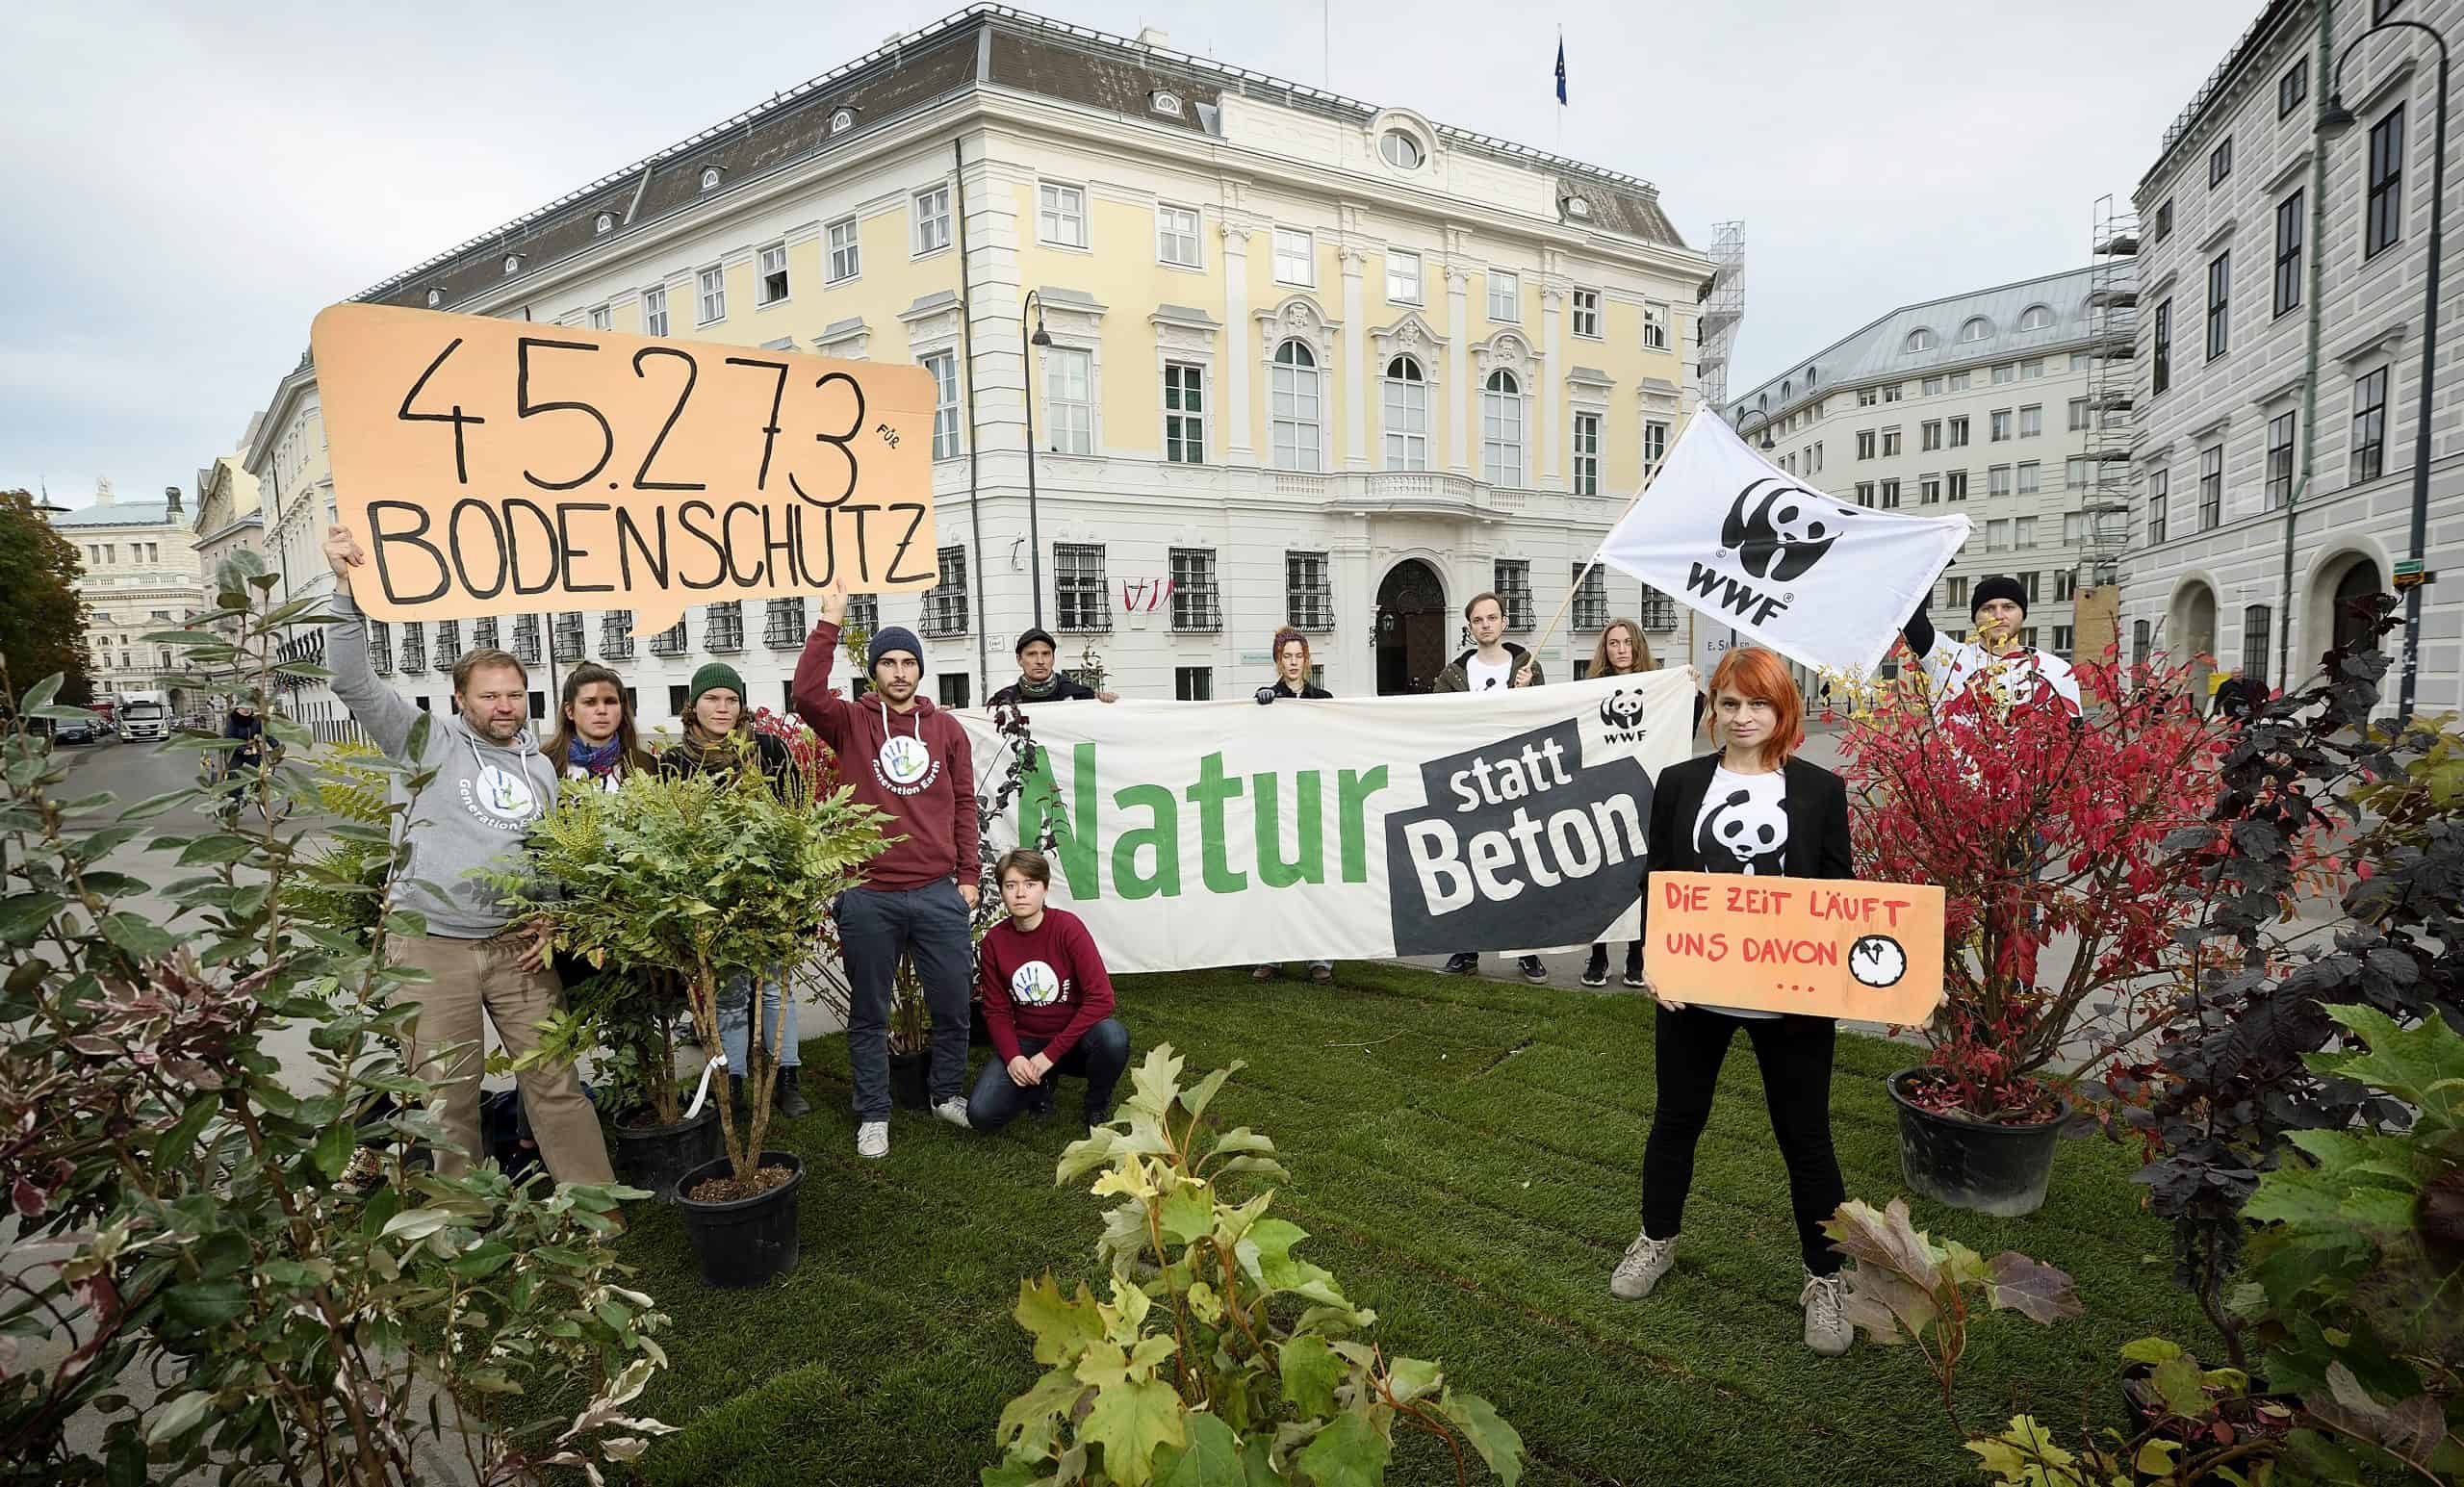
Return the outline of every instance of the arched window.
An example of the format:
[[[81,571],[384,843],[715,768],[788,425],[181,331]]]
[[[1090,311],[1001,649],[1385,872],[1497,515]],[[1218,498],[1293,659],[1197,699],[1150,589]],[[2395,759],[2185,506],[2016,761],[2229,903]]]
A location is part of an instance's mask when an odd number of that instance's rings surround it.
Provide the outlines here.
[[[830,132],[834,134],[843,132],[853,127],[855,115],[851,109],[841,108],[834,111],[831,117]]]
[[[1962,343],[1983,342],[1991,336],[1990,322],[1983,317],[1971,317],[1964,322],[1959,336]]]
[[[2022,331],[2034,331],[2051,328],[2055,322],[2055,317],[2048,305],[2037,304],[2026,308],[2019,320],[2017,328]]]
[[[612,230],[615,223],[611,213],[599,213],[595,218],[594,223],[594,234],[604,234]]]
[[[1428,387],[1419,363],[1408,355],[1394,356],[1386,368],[1384,395],[1385,468],[1397,471],[1424,471],[1428,469]]]
[[[1319,377],[1315,356],[1303,342],[1289,338],[1278,346],[1273,359],[1270,383],[1272,455],[1275,469],[1315,472],[1322,470],[1322,445]]]
[[[1523,480],[1524,410],[1518,378],[1510,372],[1501,368],[1490,374],[1484,388],[1482,406],[1482,468],[1484,480],[1495,486],[1519,487]]]
[[[1388,164],[1399,169],[1416,169],[1423,164],[1424,154],[1420,143],[1413,136],[1400,130],[1389,130],[1382,137],[1380,142],[1381,155]]]
[[[700,178],[700,188],[704,192],[717,189],[722,179],[722,170],[716,167],[703,168]]]
[[[1934,332],[1927,328],[1920,327],[1910,332],[1905,342],[1904,350],[1911,354],[1924,352],[1934,349],[1937,344]]]

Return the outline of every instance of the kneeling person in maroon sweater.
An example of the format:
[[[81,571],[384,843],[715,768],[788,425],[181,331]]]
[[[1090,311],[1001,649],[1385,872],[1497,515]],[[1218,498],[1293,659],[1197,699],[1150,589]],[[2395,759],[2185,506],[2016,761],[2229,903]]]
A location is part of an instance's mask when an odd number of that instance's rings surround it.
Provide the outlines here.
[[[1038,852],[1022,849],[1007,853],[996,866],[1007,920],[988,930],[979,947],[980,983],[986,1025],[994,1049],[967,1102],[967,1120],[977,1131],[995,1131],[1028,1108],[1049,1108],[1051,1080],[1060,1072],[1083,1077],[1087,1083],[1083,1112],[1090,1126],[1108,1119],[1114,1091],[1129,1059],[1129,1035],[1114,1015],[1115,996],[1100,954],[1083,922],[1071,912],[1045,908],[1050,873],[1048,860]]]

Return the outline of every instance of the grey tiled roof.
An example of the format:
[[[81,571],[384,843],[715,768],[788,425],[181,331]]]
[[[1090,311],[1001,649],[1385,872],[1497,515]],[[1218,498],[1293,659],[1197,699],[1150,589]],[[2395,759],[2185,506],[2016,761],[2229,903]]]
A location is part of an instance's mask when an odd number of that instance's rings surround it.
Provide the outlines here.
[[[2085,340],[2090,332],[2086,302],[2095,269],[2081,269],[1897,308],[1731,400],[1732,418],[1761,405],[1773,416],[1809,398],[1893,375],[1918,375],[1943,368],[2018,356]],[[2054,312],[2051,326],[2024,333],[2015,328],[2027,309],[2040,304]],[[1911,353],[1905,348],[1911,333],[1920,328],[1931,330],[1936,341],[1932,350]],[[1966,322],[1982,317],[1989,330],[1983,341],[1964,342],[1958,338]]]
[[[116,501],[111,504],[97,504],[57,512],[51,517],[54,527],[90,527],[165,526],[174,521],[164,501]]]

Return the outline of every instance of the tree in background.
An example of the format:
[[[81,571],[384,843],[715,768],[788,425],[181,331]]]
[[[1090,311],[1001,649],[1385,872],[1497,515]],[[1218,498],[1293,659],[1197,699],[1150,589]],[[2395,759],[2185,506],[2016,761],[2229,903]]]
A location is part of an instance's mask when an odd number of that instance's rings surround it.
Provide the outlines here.
[[[76,548],[42,518],[30,492],[0,490],[0,592],[11,597],[0,608],[0,660],[11,677],[37,679],[59,673],[66,675],[58,701],[81,705],[91,699],[91,685],[86,667],[87,611],[74,587],[80,568]]]

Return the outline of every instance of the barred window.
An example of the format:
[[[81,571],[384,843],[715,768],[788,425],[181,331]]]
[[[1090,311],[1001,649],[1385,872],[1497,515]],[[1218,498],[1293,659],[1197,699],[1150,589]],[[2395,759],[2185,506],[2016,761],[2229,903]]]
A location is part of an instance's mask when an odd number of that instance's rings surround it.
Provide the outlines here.
[[[491,616],[474,620],[471,648],[475,650],[500,648],[502,643],[500,637],[500,620],[497,617]]]
[[[842,628],[858,628],[867,635],[877,631],[881,627],[878,596],[873,594],[850,596]]]
[[[766,646],[774,650],[796,650],[801,648],[807,632],[805,602],[799,599],[773,599],[767,602],[764,640]]]
[[[1296,628],[1311,632],[1328,632],[1335,628],[1328,554],[1324,552],[1287,552],[1287,624]]]
[[[566,611],[555,614],[552,639],[553,658],[559,662],[574,662],[582,659],[586,653],[585,626],[584,615],[578,611]]]
[[[526,666],[539,664],[542,658],[540,629],[537,616],[532,614],[516,616],[511,649],[517,659]]]
[[[713,654],[736,654],[743,650],[742,605],[739,600],[709,604],[706,606],[705,647]]]
[[[924,633],[935,636],[963,635],[968,631],[967,557],[965,548],[954,546],[938,549],[939,584],[925,595],[922,622]]]
[[[372,668],[377,675],[391,675],[395,670],[392,647],[391,627],[387,622],[372,621],[369,628],[369,647]]]
[[[1608,606],[1604,584],[1604,570],[1598,565],[1574,564],[1572,569],[1573,577],[1578,585],[1572,604],[1573,628],[1578,631],[1599,631],[1605,628],[1608,618]]]
[[[406,622],[402,625],[399,652],[401,670],[406,673],[416,673],[426,669],[424,629],[421,622]]]
[[[680,615],[673,627],[651,637],[648,647],[650,654],[655,655],[672,656],[683,654],[687,645],[686,620]]]
[[[1186,702],[1213,700],[1212,668],[1204,666],[1175,668],[1175,700]]]
[[[1677,604],[1671,597],[1646,586],[1643,591],[1639,622],[1645,630],[1655,632],[1673,631],[1677,627]]]
[[[1172,549],[1169,554],[1169,571],[1172,587],[1172,628],[1177,632],[1214,632],[1221,629],[1221,616],[1216,574],[1216,553],[1211,550]]]
[[[1535,628],[1534,605],[1528,560],[1496,560],[1493,571],[1493,587],[1503,602],[1507,631],[1519,633],[1528,632]]]
[[[1062,632],[1108,632],[1112,627],[1104,546],[1097,544],[1055,544],[1056,628]]]
[[[436,621],[433,645],[430,653],[433,665],[439,671],[449,673],[463,653],[459,636],[460,626],[458,620]]]
[[[608,611],[603,613],[600,653],[603,659],[623,659],[631,657],[634,653],[634,638],[632,633],[633,612],[629,611]]]

